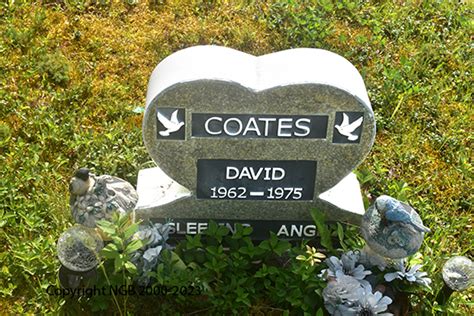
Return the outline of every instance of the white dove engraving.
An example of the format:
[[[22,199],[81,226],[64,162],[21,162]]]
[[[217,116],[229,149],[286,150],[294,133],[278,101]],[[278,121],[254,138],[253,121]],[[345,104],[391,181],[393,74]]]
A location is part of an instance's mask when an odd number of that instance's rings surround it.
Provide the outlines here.
[[[178,131],[184,124],[184,122],[179,122],[178,119],[177,114],[178,116],[178,110],[175,110],[172,114],[170,119],[167,118],[157,111],[157,115],[158,119],[161,123],[161,124],[167,129],[163,131],[159,131],[160,136],[169,136],[171,132],[172,133]]]
[[[348,137],[348,140],[353,141],[357,140],[359,136],[357,135],[351,134],[362,124],[363,120],[363,116],[351,123],[349,123],[349,118],[347,114],[343,113],[343,120],[341,124],[339,125],[335,125],[335,127],[341,135]]]

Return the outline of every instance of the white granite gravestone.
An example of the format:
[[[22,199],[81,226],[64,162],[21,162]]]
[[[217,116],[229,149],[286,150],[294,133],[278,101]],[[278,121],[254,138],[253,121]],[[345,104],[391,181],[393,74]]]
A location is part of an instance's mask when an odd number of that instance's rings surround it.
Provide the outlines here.
[[[175,221],[175,233],[193,234],[204,230],[210,218],[231,227],[237,222],[253,226],[255,237],[265,237],[271,229],[281,237],[313,237],[316,231],[311,222],[310,209],[316,208],[326,213],[328,219],[358,223],[364,211],[359,183],[351,171],[361,163],[372,147],[375,135],[375,121],[362,77],[351,63],[339,55],[320,49],[293,49],[257,57],[228,48],[213,46],[196,46],[179,51],[169,56],[156,67],[151,76],[148,89],[143,127],[144,142],[148,151],[158,167],[140,171],[138,181],[138,195],[137,216],[160,221],[170,218]]]

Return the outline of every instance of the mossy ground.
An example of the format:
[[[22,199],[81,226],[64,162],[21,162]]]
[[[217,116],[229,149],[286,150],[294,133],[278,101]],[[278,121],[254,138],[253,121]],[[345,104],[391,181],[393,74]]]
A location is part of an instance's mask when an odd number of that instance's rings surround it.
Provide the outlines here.
[[[316,47],[331,50],[349,59],[363,75],[377,119],[377,138],[371,154],[357,170],[367,198],[372,198],[384,193],[407,201],[416,208],[433,232],[427,235],[422,250],[427,270],[440,285],[439,273],[444,261],[455,253],[473,257],[473,211],[472,122],[474,115],[472,104],[472,7],[468,2],[428,1],[391,2],[332,1],[303,1],[301,5],[291,1],[146,1],[9,1],[0,3],[0,242],[2,267],[0,273],[0,310],[16,313],[56,311],[65,301],[45,294],[45,287],[56,282],[58,265],[55,248],[57,237],[72,223],[67,200],[68,179],[76,168],[86,165],[98,174],[113,174],[135,183],[138,170],[152,165],[141,140],[141,115],[132,111],[144,104],[148,77],[158,62],[173,52],[192,45],[207,44],[225,45],[252,54],[259,55],[293,47]],[[472,308],[472,292],[455,295],[451,309],[468,314]]]

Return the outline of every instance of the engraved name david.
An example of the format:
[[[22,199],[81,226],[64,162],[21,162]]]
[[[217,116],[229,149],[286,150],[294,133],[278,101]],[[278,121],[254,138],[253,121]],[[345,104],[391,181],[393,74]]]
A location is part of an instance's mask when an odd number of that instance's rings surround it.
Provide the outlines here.
[[[256,180],[260,180],[269,181],[274,180],[278,181],[284,179],[286,174],[285,169],[277,167],[264,167],[257,168],[249,167],[240,167],[242,168],[231,166],[226,166],[226,175],[225,179],[228,180],[243,179]]]

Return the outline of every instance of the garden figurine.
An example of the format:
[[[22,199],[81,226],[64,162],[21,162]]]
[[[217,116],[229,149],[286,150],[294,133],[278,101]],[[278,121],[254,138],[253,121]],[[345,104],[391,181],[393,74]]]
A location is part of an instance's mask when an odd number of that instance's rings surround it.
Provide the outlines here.
[[[138,239],[143,241],[144,245],[132,254],[131,262],[138,268],[138,284],[144,286],[148,285],[150,281],[150,272],[156,270],[162,250],[170,247],[166,242],[170,231],[170,225],[168,224],[146,222],[138,226],[138,231],[133,235],[132,239]]]
[[[443,288],[438,295],[437,300],[439,304],[445,304],[449,299],[451,295],[454,291],[463,291],[469,288],[474,285],[474,262],[468,258],[464,256],[454,256],[447,261],[444,265],[442,271],[442,276],[445,284]]]
[[[61,267],[59,271],[59,278],[61,286],[65,288],[80,288],[84,287],[97,278],[97,274],[96,269],[99,263],[99,253],[104,244],[100,236],[94,229],[77,224],[71,227],[61,234],[57,243],[57,251],[59,260],[61,263]]]
[[[95,268],[99,262],[99,252],[103,247],[103,241],[98,233],[93,229],[77,224],[75,226],[71,227],[61,234],[58,240],[57,245],[58,258],[63,266],[73,271],[84,272]]]
[[[91,228],[96,226],[96,221],[103,219],[110,219],[112,214],[117,211],[122,214],[127,214],[133,210],[138,200],[138,194],[132,185],[126,181],[117,177],[106,175],[98,176],[93,174],[86,168],[79,168],[71,180],[69,188],[70,194],[70,205],[73,217],[76,222]]]
[[[431,230],[423,225],[422,221],[418,213],[409,205],[386,195],[382,195],[376,199],[375,203],[367,210],[362,219],[361,228],[362,235],[371,249],[375,252],[384,257],[395,259],[401,259],[409,256],[417,252],[422,243],[425,233]]]

